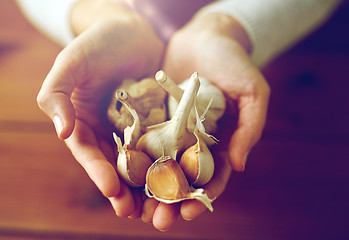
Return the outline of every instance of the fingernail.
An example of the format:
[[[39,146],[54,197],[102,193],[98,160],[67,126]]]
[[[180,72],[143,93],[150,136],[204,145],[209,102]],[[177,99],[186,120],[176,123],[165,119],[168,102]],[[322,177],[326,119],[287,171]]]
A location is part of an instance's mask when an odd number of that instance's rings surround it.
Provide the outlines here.
[[[57,134],[60,135],[63,129],[63,123],[61,119],[57,114],[56,116],[54,116],[53,120]]]

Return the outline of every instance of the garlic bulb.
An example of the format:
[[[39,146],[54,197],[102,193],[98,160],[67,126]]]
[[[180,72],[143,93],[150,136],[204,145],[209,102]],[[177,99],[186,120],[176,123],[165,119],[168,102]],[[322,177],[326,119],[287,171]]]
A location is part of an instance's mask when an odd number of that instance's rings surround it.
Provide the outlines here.
[[[195,138],[192,132],[188,131],[187,127],[188,118],[194,103],[195,98],[199,88],[200,83],[196,73],[194,73],[190,79],[187,87],[183,94],[177,109],[171,120],[165,122],[148,128],[151,130],[143,135],[139,140],[137,144],[136,149],[143,151],[153,159],[157,159],[162,156],[166,155],[176,160],[177,153],[183,151],[195,143]]]
[[[167,156],[163,156],[154,162],[149,168],[147,172],[146,179],[145,192],[148,197],[153,197],[157,200],[168,204],[178,202],[189,199],[196,199],[200,201],[211,211],[213,211],[213,208],[211,204],[213,200],[208,197],[203,191],[203,189],[195,189],[190,187],[188,182],[182,170],[177,161]]]
[[[208,81],[204,78],[200,77],[200,81],[201,85],[197,95],[197,106],[200,116],[212,98],[213,100],[212,105],[206,115],[206,120],[204,123],[207,132],[212,133],[216,130],[217,126],[216,122],[221,118],[225,111],[226,105],[224,94],[215,86]],[[170,95],[168,102],[168,107],[169,115],[171,118],[174,114],[180,100],[182,94],[188,85],[188,79],[178,86],[174,83],[169,76],[166,75],[164,71],[161,70],[156,73],[155,78],[158,82]],[[195,127],[196,121],[195,114],[196,113],[192,112],[189,118],[188,127],[192,132]]]
[[[123,82],[122,86],[115,90],[107,111],[108,118],[118,131],[122,133],[127,126],[131,126],[133,124],[133,120],[132,116],[120,100],[120,97],[136,110],[140,119],[141,129],[143,133],[146,131],[146,127],[152,125],[160,123],[166,120],[167,116],[167,111],[165,102],[166,96],[166,92],[157,83],[153,78],[145,78],[138,82],[128,79]],[[120,95],[121,91],[128,94],[125,96]]]
[[[140,125],[138,116],[135,110],[129,107],[127,103],[124,103],[124,105],[132,115],[134,119],[132,127],[127,126],[124,131],[124,145],[122,145],[121,139],[113,132],[114,139],[117,145],[118,153],[119,151],[117,162],[117,173],[129,186],[136,187],[144,186],[145,182],[146,174],[147,170],[152,163],[152,160],[144,153],[140,151],[134,149],[135,144],[140,136]]]

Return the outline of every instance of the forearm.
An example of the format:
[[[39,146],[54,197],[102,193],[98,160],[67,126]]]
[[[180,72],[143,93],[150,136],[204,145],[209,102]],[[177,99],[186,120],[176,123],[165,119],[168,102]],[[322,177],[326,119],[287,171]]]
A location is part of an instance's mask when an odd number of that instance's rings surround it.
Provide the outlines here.
[[[78,0],[74,5],[71,10],[70,17],[70,25],[75,35],[78,35],[92,25],[99,22],[112,19],[116,17],[120,18],[121,15],[127,15],[127,17],[131,16],[132,12],[123,4],[118,0]]]
[[[94,23],[101,20],[115,17],[115,14],[121,14],[121,11],[128,10],[120,2],[119,0],[52,0],[48,1],[36,0],[15,0],[24,14],[33,25],[44,34],[47,35],[59,44],[65,46],[69,44],[72,40],[89,26]]]
[[[74,39],[74,36],[70,26],[70,10],[77,0],[52,0],[48,1],[36,0],[15,0],[24,14],[32,24],[38,28],[41,32],[47,35],[54,40],[59,44],[65,46]]]

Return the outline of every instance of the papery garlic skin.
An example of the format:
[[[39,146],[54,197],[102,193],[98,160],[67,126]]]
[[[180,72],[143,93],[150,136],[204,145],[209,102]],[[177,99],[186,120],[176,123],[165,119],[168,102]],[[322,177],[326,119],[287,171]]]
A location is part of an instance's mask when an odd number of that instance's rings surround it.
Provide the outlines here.
[[[194,103],[200,84],[199,80],[195,72],[190,79],[187,87],[183,94],[177,109],[171,120],[165,122],[154,126],[148,127],[149,131],[140,138],[137,144],[136,148],[146,153],[154,160],[164,155],[169,156],[175,160],[178,152],[182,152],[195,143],[195,138],[192,132],[188,131],[187,127],[188,125],[188,118]]]
[[[225,96],[219,88],[212,84],[206,79],[202,77],[199,77],[200,83],[200,88],[197,95],[197,106],[199,114],[202,115],[202,114],[211,100],[212,99],[212,104],[209,110],[206,115],[204,124],[205,128],[208,133],[214,133],[217,127],[217,122],[223,115],[225,111],[226,107],[226,103]],[[166,91],[170,94],[168,101],[168,112],[170,117],[173,116],[180,100],[180,91],[184,91],[187,87],[188,79],[179,85],[174,86],[173,82],[163,71],[159,71],[155,77],[159,84],[163,86]],[[192,131],[194,130],[196,122],[195,113],[191,112],[188,123],[188,128]]]
[[[168,204],[178,202],[190,199],[194,199],[198,200],[204,204],[210,211],[213,211],[212,202],[213,200],[211,199],[205,194],[203,189],[195,189],[190,187],[188,182],[182,170],[177,161],[167,156],[163,156],[155,161],[149,168],[147,172],[146,179],[145,192],[148,197],[152,197],[159,201],[163,202]]]
[[[146,127],[152,125],[157,124],[163,122],[167,119],[167,110],[165,102],[166,97],[166,93],[158,84],[153,78],[145,78],[138,82],[130,79],[124,80],[122,85],[114,91],[112,98],[108,107],[107,113],[109,121],[114,125],[118,132],[122,133],[127,126],[131,126],[133,122],[133,119],[131,115],[121,102],[119,100],[117,96],[117,90],[124,90],[133,100],[133,108],[136,109],[140,119],[141,129],[143,133],[146,131]]]
[[[130,107],[127,103],[124,103],[125,107],[130,113],[133,118],[133,123],[131,127],[127,126],[124,131],[124,144],[122,144],[121,140],[114,132],[113,135],[114,139],[117,145],[118,153],[119,151],[117,162],[117,172],[124,182],[130,186],[135,187],[140,187],[145,185],[146,173],[149,167],[152,163],[152,160],[144,153],[140,151],[134,149],[135,145],[137,141],[140,136],[140,122],[137,114],[135,110]]]

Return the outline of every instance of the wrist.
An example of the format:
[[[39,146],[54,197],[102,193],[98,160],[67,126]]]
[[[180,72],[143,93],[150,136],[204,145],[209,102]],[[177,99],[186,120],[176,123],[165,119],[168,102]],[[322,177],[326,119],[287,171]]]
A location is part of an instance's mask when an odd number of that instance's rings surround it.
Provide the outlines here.
[[[205,30],[215,34],[225,35],[240,44],[243,49],[250,55],[252,48],[252,44],[250,39],[246,31],[238,21],[232,17],[228,15],[220,13],[206,13],[204,14],[200,14],[197,16],[195,16],[193,20],[198,22],[198,27]]]
[[[78,0],[74,5],[71,10],[70,17],[70,23],[73,33],[77,36],[92,25],[98,22],[112,19],[123,14],[128,14],[133,13],[119,0]]]

